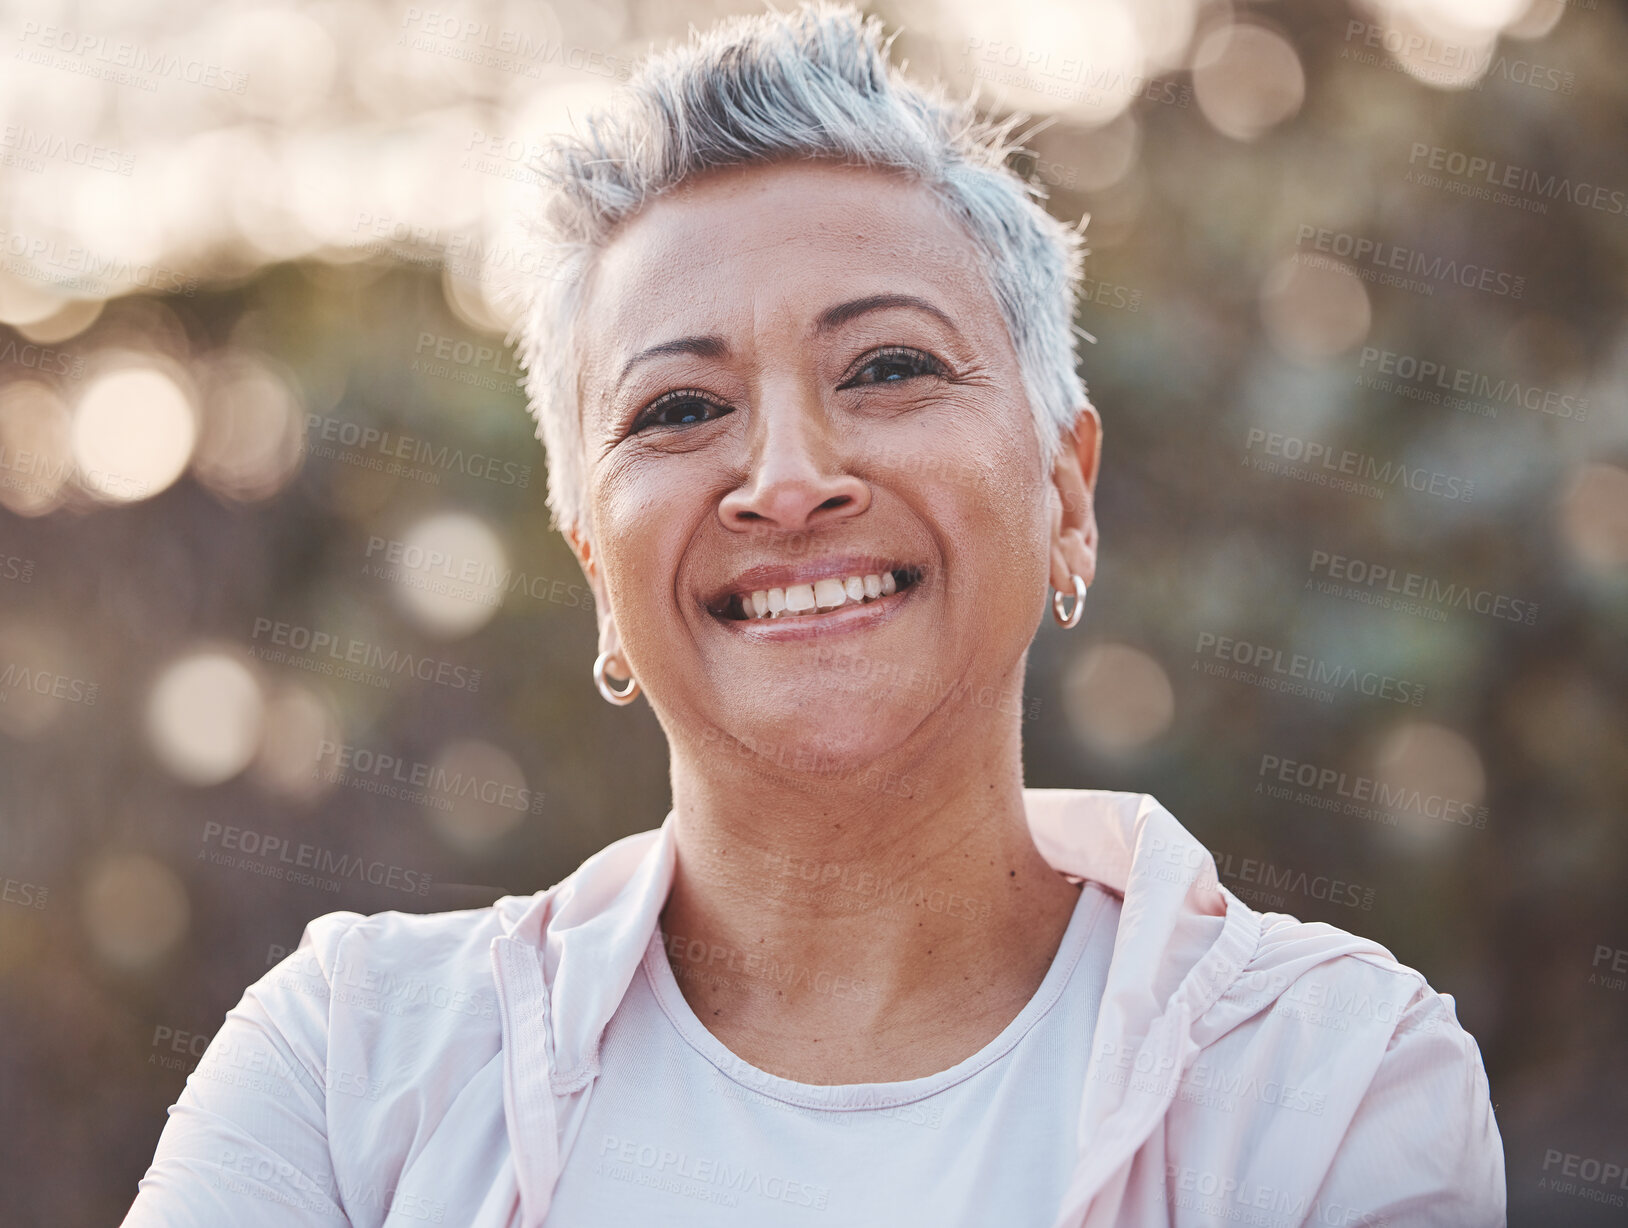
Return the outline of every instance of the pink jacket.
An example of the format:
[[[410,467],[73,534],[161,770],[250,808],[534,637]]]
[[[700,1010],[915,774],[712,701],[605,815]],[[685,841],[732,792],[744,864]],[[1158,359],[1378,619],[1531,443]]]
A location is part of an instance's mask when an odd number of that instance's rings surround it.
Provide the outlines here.
[[[1026,791],[1026,807],[1037,848],[1059,872],[1101,882],[1125,897],[1079,1120],[1079,1160],[1053,1228],[1177,1224],[1494,1226],[1505,1223],[1504,1157],[1477,1045],[1456,1021],[1453,1003],[1378,945],[1324,924],[1255,912],[1219,884],[1211,855],[1150,795],[1098,791]],[[475,910],[425,915],[332,913],[309,923],[298,949],[245,992],[188,1080],[125,1222],[126,1228],[236,1228],[433,1223],[489,1228],[537,1228],[546,1213],[561,1166],[560,1146],[594,1090],[600,1036],[642,959],[673,876],[672,823],[611,844],[553,889]]]

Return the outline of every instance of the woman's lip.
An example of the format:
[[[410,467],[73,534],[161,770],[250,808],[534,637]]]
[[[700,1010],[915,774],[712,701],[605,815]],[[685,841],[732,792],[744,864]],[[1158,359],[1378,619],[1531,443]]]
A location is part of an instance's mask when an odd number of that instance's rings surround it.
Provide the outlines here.
[[[778,642],[798,640],[865,629],[888,621],[906,605],[918,586],[913,586],[862,604],[851,604],[822,612],[773,618],[736,619],[708,610],[709,615],[728,630],[759,642]]]
[[[907,571],[918,579],[925,574],[925,568],[889,557],[873,556],[829,557],[818,562],[799,565],[766,565],[748,569],[732,579],[727,586],[716,591],[703,604],[711,611],[725,606],[736,595],[806,584],[812,585],[821,580],[890,572]]]

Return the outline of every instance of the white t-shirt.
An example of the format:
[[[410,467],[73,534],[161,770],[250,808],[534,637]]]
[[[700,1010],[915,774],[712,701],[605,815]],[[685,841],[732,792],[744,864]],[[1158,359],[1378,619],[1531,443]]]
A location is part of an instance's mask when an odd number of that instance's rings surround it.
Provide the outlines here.
[[[677,984],[658,930],[603,1038],[599,1074],[564,1162],[545,1228],[717,1228],[738,1225],[830,1225],[834,1228],[977,1225],[1050,1226],[1079,1157],[1079,1115],[1092,1041],[1120,914],[1120,898],[1087,881],[1050,967],[1033,997],[995,1040],[949,1070],[902,1082],[814,1086],[773,1076],[738,1059],[698,1021]]]

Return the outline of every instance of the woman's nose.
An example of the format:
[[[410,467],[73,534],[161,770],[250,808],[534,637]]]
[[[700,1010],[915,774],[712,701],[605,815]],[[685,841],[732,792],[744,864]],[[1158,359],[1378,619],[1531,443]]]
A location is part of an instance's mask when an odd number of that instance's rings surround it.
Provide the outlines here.
[[[719,514],[726,527],[736,531],[763,531],[795,532],[822,527],[861,513],[868,508],[871,496],[868,484],[845,469],[823,406],[782,404],[760,412],[759,429],[753,442],[752,466],[742,485],[721,499]]]

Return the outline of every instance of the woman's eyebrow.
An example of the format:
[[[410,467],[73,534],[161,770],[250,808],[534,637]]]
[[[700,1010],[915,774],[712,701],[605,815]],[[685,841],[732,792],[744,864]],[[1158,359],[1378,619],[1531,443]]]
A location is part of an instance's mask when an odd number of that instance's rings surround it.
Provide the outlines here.
[[[725,340],[719,335],[705,335],[679,338],[654,345],[641,351],[626,362],[616,380],[616,388],[624,382],[632,368],[641,362],[660,356],[686,354],[709,358],[721,358],[727,356],[729,349]]]
[[[815,325],[815,333],[827,332],[869,312],[899,308],[912,309],[930,314],[959,335],[959,331],[950,316],[928,300],[913,295],[894,293],[884,293],[853,299],[828,308],[820,314]]]
[[[913,295],[894,293],[883,293],[854,299],[833,306],[821,312],[815,323],[815,333],[828,332],[862,315],[877,311],[902,308],[924,312],[936,318],[959,336],[959,331],[947,313],[926,299]],[[708,358],[723,358],[729,354],[728,343],[720,336],[713,334],[677,338],[648,347],[632,357],[624,365],[615,382],[618,387],[637,364],[656,357],[685,354]]]

